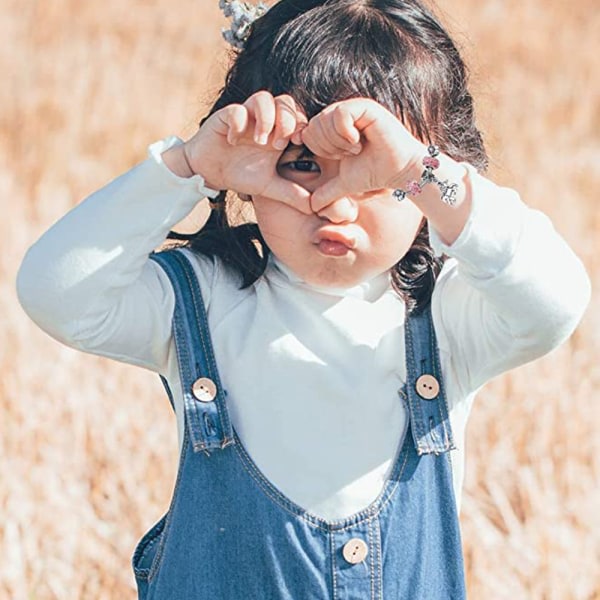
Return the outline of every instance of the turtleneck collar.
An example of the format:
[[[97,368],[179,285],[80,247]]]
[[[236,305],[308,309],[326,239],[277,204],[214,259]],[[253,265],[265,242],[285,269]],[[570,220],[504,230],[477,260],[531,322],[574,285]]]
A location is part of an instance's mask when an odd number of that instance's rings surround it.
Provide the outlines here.
[[[379,299],[387,290],[391,289],[391,282],[389,272],[385,272],[370,279],[362,282],[357,285],[349,287],[338,287],[320,286],[308,283],[300,277],[272,253],[270,253],[267,267],[265,274],[273,283],[288,286],[290,285],[299,287],[306,290],[327,295],[341,297],[353,297],[357,299],[373,302]]]

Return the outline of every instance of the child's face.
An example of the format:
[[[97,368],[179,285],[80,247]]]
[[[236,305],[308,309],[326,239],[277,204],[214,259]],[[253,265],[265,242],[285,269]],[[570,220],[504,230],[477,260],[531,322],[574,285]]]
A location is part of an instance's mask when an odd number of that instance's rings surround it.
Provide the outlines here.
[[[341,198],[328,206],[318,214],[307,215],[281,202],[260,196],[252,197],[258,225],[266,242],[277,258],[306,282],[316,285],[334,287],[351,287],[387,271],[405,255],[413,243],[423,218],[421,211],[409,200],[398,202],[392,195],[392,189],[383,189]],[[339,161],[312,156],[304,147],[289,146],[280,157],[277,168],[280,176],[299,184],[311,192],[338,174]]]

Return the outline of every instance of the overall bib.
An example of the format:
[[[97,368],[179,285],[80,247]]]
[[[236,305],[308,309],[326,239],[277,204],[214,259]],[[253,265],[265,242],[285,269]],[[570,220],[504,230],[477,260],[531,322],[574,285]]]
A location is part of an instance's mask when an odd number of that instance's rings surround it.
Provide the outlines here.
[[[168,513],[140,540],[132,559],[140,600],[460,600],[465,598],[462,550],[452,480],[450,453],[453,443],[430,310],[408,318],[405,326],[407,383],[398,393],[410,417],[388,480],[377,499],[358,513],[337,521],[326,521],[305,511],[276,489],[254,464],[233,429],[212,348],[205,310],[195,274],[186,256],[177,250],[151,255],[169,276],[177,298],[173,324],[185,410],[185,431],[175,490]]]

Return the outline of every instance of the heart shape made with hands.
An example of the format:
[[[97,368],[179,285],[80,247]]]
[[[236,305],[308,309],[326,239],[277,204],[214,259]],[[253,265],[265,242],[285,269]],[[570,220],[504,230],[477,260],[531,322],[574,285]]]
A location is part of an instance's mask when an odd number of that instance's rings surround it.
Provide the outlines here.
[[[375,190],[398,187],[398,182],[409,169],[419,165],[424,152],[424,144],[412,136],[400,120],[383,106],[373,100],[361,98],[356,98],[332,104],[310,119],[292,138],[293,143],[303,145],[317,157],[340,161],[337,175],[313,190],[309,201],[313,212],[319,212],[332,203],[350,194],[354,195]]]
[[[242,105],[232,104],[214,113],[187,145],[186,158],[193,172],[203,172],[212,189],[231,189],[249,196],[264,196],[287,204],[307,214],[318,212],[339,198],[371,191],[398,187],[397,183],[413,165],[417,165],[424,154],[424,145],[410,134],[401,121],[383,106],[369,98],[353,98],[333,103],[308,120],[290,96],[273,97],[268,91],[258,91]],[[303,145],[318,159],[339,160],[339,167],[334,175],[311,192],[297,182],[280,175],[278,165],[282,151],[291,142],[298,146]]]

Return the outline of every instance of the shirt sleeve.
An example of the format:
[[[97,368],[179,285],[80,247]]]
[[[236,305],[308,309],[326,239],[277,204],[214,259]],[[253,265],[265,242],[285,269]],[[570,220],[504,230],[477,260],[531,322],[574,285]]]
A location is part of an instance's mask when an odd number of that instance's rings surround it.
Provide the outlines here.
[[[171,337],[171,323],[174,306],[174,294],[166,275],[159,266],[148,258],[150,253],[164,241],[170,229],[190,212],[202,198],[215,196],[217,192],[206,188],[202,177],[180,178],[170,171],[161,158],[161,153],[182,140],[171,137],[149,146],[149,158],[90,196],[53,225],[26,253],[17,277],[17,293],[24,310],[48,334],[73,348],[134,364],[159,372],[166,368]],[[208,258],[197,265],[203,295],[209,294],[214,265]]]
[[[432,299],[433,314],[442,331],[440,343],[446,346],[455,374],[465,394],[470,393],[498,374],[542,356],[567,339],[576,327],[590,299],[590,282],[582,263],[555,229],[547,216],[526,206],[515,191],[496,185],[478,174],[472,167],[468,167],[472,188],[472,210],[464,229],[456,241],[450,247],[442,243],[435,230],[431,230],[431,242],[436,252],[447,254],[451,259],[443,270]]]

